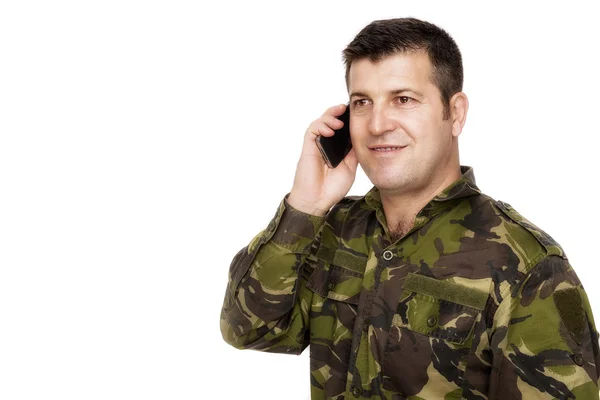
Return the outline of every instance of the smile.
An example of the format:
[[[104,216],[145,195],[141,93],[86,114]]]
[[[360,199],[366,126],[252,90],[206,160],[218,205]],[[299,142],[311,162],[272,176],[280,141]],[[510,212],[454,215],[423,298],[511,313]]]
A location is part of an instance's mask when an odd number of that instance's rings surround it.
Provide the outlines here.
[[[397,150],[402,148],[400,147],[387,147],[385,148],[376,148],[372,149],[372,150],[380,152],[387,152]]]

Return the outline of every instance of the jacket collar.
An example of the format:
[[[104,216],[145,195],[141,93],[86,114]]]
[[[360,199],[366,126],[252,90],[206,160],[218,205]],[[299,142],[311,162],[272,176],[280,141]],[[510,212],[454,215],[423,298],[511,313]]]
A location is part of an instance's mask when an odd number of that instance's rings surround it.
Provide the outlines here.
[[[462,174],[460,178],[448,186],[433,198],[426,208],[437,208],[434,203],[444,202],[469,196],[479,194],[481,194],[481,190],[477,187],[473,169],[473,167],[461,165],[460,168]],[[365,194],[365,202],[373,208],[381,210],[382,206],[379,189],[374,186],[370,191]]]

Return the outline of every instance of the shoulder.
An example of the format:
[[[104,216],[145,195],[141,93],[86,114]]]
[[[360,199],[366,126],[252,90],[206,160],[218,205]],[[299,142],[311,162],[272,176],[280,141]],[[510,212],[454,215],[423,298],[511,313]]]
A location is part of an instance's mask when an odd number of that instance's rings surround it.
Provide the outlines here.
[[[496,236],[522,258],[523,262],[518,270],[523,273],[527,273],[537,264],[543,259],[550,256],[557,256],[564,259],[567,258],[564,250],[558,242],[548,233],[531,221],[509,204],[501,200],[497,200],[483,194],[482,199],[492,208],[498,219],[499,224],[495,230]]]
[[[337,203],[332,207],[329,213],[329,219],[334,219],[339,221],[344,220],[350,216],[355,217],[362,214],[367,210],[367,206],[364,200],[365,196],[354,195],[350,196],[346,196]]]
[[[362,237],[369,234],[366,224],[373,210],[368,206],[364,200],[365,196],[354,196],[346,196],[335,204],[330,210],[327,215],[322,234],[323,244],[332,247],[336,247],[340,245],[340,240]]]
[[[496,201],[496,205],[506,216],[526,230],[545,248],[548,254],[546,255],[556,255],[562,257],[566,256],[562,247],[546,232],[523,216],[508,203],[501,201]]]

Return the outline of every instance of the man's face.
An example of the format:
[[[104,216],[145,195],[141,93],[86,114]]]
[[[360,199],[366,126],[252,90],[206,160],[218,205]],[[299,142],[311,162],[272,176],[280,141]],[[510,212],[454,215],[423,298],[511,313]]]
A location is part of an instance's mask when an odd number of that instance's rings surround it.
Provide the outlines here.
[[[353,62],[349,72],[349,86],[351,114],[350,128],[352,141],[359,163],[372,183],[381,190],[404,192],[410,190],[419,190],[425,188],[448,163],[453,151],[452,140],[452,118],[443,121],[444,110],[439,89],[431,81],[431,65],[426,52],[412,52],[390,56],[375,64],[366,59]],[[376,150],[384,145],[402,148]]]

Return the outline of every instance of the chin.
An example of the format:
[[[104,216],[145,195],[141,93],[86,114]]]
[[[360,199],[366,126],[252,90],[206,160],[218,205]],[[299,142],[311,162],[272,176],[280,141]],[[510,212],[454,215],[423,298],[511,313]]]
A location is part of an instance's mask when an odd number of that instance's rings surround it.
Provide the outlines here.
[[[406,175],[399,174],[398,171],[394,171],[394,172],[386,174],[376,174],[371,181],[378,189],[383,190],[398,190],[404,188],[410,181]]]
[[[375,184],[376,187],[381,191],[402,191],[405,187],[404,183],[398,182],[382,182],[384,183]]]
[[[414,168],[411,168],[410,162],[407,166],[407,160],[397,160],[397,162],[384,165],[380,164],[376,161],[361,163],[359,162],[363,170],[373,185],[379,189],[388,190],[396,190],[404,188],[411,183],[415,175]]]

